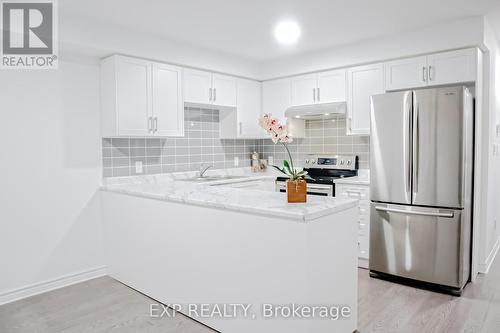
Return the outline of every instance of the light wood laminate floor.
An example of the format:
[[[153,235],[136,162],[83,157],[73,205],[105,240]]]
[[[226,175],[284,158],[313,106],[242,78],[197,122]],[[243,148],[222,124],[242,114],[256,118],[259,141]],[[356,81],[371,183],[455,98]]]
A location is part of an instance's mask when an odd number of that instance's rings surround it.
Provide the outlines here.
[[[214,331],[186,317],[179,315],[174,318],[149,318],[149,305],[154,301],[108,277],[103,277],[5,305],[0,307],[0,333],[64,332],[68,333],[85,332],[126,332],[203,333],[210,333]],[[361,333],[374,332],[420,333],[429,332],[467,332],[500,333],[500,257],[497,257],[488,275],[481,275],[476,283],[468,285],[464,293],[460,298],[404,286],[376,279],[370,278],[367,270],[359,269],[359,329]]]

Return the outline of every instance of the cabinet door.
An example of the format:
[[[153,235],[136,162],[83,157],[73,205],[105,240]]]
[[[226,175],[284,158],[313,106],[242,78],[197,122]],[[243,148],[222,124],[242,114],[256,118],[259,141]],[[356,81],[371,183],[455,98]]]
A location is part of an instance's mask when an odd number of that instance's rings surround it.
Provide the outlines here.
[[[254,138],[265,137],[266,133],[258,124],[258,120],[261,115],[261,83],[257,81],[238,79],[237,101],[237,137],[247,137]]]
[[[263,113],[267,113],[272,114],[273,117],[277,119],[282,123],[286,123],[285,110],[290,106],[291,100],[291,84],[290,79],[281,79],[268,81],[263,82],[262,87],[262,101]]]
[[[373,65],[363,66],[348,69],[348,85],[349,91],[348,108],[347,112],[348,116],[347,130],[347,134],[354,135],[370,135],[370,119],[371,97],[372,95],[384,93],[384,71],[383,64],[377,64]]]
[[[211,73],[202,71],[186,69],[183,72],[183,81],[184,101],[189,103],[202,104],[211,104],[211,97],[212,77]]]
[[[151,134],[150,129],[150,119],[152,116],[152,91],[151,66],[149,62],[137,59],[123,57],[119,57],[116,64],[117,68],[116,75],[116,100],[118,131],[118,135],[143,136]]]
[[[428,61],[429,81],[429,85],[438,85],[467,82],[472,82],[476,80],[476,54],[474,49],[469,49],[465,50],[461,50],[442,53],[427,56]]]
[[[182,97],[182,71],[179,67],[162,64],[153,64],[153,109],[154,129],[155,135],[166,136],[182,136],[184,131],[184,109]]]
[[[213,104],[223,106],[236,107],[237,93],[237,79],[233,77],[222,75],[214,74],[212,83],[213,91]]]
[[[386,90],[396,90],[421,87],[426,86],[428,80],[427,63],[427,59],[424,55],[423,57],[417,57],[389,62],[385,64],[386,86]]]
[[[307,75],[303,76],[295,77],[291,79],[291,103],[293,106],[302,105],[308,105],[316,103],[317,76],[316,74],[312,75]]]
[[[318,89],[316,95],[316,101],[320,103],[324,103],[339,102],[346,101],[346,70],[337,70],[333,71],[323,72],[318,74]]]

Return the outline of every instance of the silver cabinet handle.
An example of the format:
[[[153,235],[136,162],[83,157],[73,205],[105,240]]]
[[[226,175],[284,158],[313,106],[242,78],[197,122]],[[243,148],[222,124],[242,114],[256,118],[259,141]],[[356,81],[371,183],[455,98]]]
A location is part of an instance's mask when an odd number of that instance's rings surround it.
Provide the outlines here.
[[[239,122],[239,135],[242,135],[242,122]]]
[[[148,132],[152,132],[153,130],[153,122],[152,117],[148,117]]]
[[[216,101],[217,97],[216,91],[217,92],[216,88],[213,88],[213,101]]]
[[[358,196],[360,196],[363,194],[359,191],[349,190],[344,191],[349,194],[354,194]]]
[[[422,73],[423,77],[422,76],[423,82],[427,82],[427,67],[424,66],[422,69]]]
[[[432,81],[433,80],[432,75],[432,71],[433,67],[431,66],[429,66],[428,71],[429,82],[430,81]]]
[[[320,99],[320,89],[318,86],[317,91],[317,100],[319,103]]]
[[[313,101],[316,102],[316,88],[313,88],[313,92],[312,90],[313,94]]]
[[[212,101],[213,94],[212,93],[212,88],[209,88],[209,101]]]
[[[392,208],[388,208],[380,206],[374,206],[377,211],[389,212],[405,214],[411,215],[428,216],[440,217],[449,218],[453,218],[454,216],[454,212],[435,212],[417,211],[400,209]]]
[[[154,132],[157,132],[158,130],[158,117],[154,117]]]

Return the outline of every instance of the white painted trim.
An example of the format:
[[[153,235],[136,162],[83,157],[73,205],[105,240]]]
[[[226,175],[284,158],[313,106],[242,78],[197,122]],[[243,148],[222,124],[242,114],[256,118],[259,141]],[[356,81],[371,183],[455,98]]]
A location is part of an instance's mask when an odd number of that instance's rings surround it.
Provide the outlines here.
[[[474,181],[473,207],[472,243],[471,274],[471,281],[475,282],[480,269],[482,259],[481,244],[481,234],[482,228],[485,223],[482,219],[483,213],[483,201],[487,195],[483,195],[482,189],[487,187],[483,187],[484,182],[488,183],[483,178],[483,162],[482,158],[483,154],[483,125],[484,91],[484,73],[487,69],[484,66],[484,52],[478,49],[477,52],[477,73],[475,89],[475,96],[476,100],[475,111],[475,140],[474,173],[473,177]]]
[[[0,305],[6,304],[12,302],[29,297],[64,287],[85,281],[106,275],[107,273],[106,266],[103,266],[91,269],[49,280],[29,285],[8,291],[0,292]]]
[[[479,267],[479,272],[484,274],[488,273],[495,258],[497,254],[500,249],[500,237],[498,237],[493,248],[486,259],[485,262],[480,264]]]

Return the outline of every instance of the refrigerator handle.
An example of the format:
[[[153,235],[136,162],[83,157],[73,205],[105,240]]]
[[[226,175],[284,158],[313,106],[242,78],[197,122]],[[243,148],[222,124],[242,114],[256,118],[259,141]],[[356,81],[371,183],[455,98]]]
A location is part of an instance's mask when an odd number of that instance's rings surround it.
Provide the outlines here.
[[[408,210],[392,208],[388,208],[380,206],[376,206],[375,209],[378,211],[389,212],[405,214],[410,215],[431,216],[436,217],[451,218],[455,217],[453,212],[432,212],[422,211]]]
[[[414,101],[413,124],[413,141],[412,145],[413,163],[413,192],[416,193],[418,192],[418,181],[419,159],[419,105],[415,97]]]
[[[405,96],[404,103],[405,111],[404,109],[405,116],[406,128],[405,141],[404,146],[406,151],[405,154],[405,173],[406,177],[405,181],[406,185],[406,192],[411,194],[411,182],[412,178],[411,169],[412,145],[411,147],[412,124],[412,92],[408,92]]]

